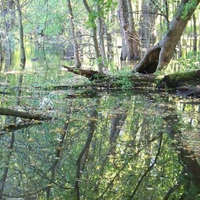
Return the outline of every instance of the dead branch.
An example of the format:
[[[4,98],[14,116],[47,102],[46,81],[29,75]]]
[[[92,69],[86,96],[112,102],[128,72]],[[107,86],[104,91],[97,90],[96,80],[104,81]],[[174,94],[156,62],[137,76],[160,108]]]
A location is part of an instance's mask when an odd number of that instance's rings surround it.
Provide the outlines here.
[[[107,78],[109,76],[103,73],[97,72],[99,71],[89,70],[82,69],[76,68],[72,68],[64,65],[62,66],[68,70],[68,71],[78,75],[84,76],[85,77],[92,81],[94,80],[98,80]]]
[[[51,116],[49,116],[41,114],[32,113],[23,111],[19,111],[7,108],[0,108],[0,115],[4,115],[11,116],[19,117],[28,119],[41,120],[51,120],[54,118]]]

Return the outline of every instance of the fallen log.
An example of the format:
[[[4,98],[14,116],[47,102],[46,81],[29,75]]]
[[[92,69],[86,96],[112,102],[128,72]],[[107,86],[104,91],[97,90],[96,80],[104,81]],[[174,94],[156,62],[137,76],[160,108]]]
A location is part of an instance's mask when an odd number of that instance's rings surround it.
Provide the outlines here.
[[[0,115],[4,115],[17,117],[29,119],[40,120],[50,120],[55,119],[51,116],[49,116],[41,114],[31,113],[23,111],[14,110],[7,108],[0,108]]]
[[[78,75],[80,75],[87,78],[91,81],[93,81],[93,87],[95,87],[95,83],[97,87],[101,87],[109,89],[114,88],[115,88],[119,89],[120,87],[129,86],[129,88],[133,86],[134,88],[137,87],[141,87],[148,86],[152,87],[152,84],[155,84],[155,81],[157,81],[157,79],[155,75],[151,75],[145,74],[145,75],[137,73],[138,74],[134,74],[130,73],[129,75],[113,76],[103,73],[97,72],[99,71],[88,70],[76,68],[72,68],[63,65],[64,68],[68,69],[68,71]],[[85,87],[86,87],[86,85],[82,86]]]
[[[187,85],[196,85],[200,84],[200,70],[193,70],[195,71],[184,72],[180,73],[180,72],[167,75],[166,74],[162,80],[161,80],[160,84],[167,84],[165,85],[169,88],[176,88],[180,86]]]
[[[107,78],[109,76],[103,73],[97,72],[99,71],[89,70],[77,68],[73,68],[63,65],[62,66],[70,72],[74,73],[75,74],[83,76],[87,78],[92,81],[94,80],[98,80]]]
[[[180,72],[166,75],[163,77],[159,77],[155,75],[149,74],[131,73],[125,76],[113,76],[102,73],[100,73],[97,71],[72,68],[65,66],[70,72],[83,76],[94,82],[93,87],[94,89],[95,83],[97,87],[102,87],[110,89],[111,88],[115,88],[119,89],[121,87],[128,86],[128,88],[142,88],[146,87],[157,89],[159,90],[164,89],[175,89],[178,87],[186,85],[190,85],[195,86],[199,84],[200,84],[200,70],[196,70],[187,72]]]

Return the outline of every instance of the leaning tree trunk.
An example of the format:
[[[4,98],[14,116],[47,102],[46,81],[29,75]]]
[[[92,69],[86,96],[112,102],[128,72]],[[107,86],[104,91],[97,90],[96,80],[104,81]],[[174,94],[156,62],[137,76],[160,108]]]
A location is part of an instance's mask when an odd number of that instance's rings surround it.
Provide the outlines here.
[[[79,48],[78,43],[76,38],[76,34],[74,22],[74,17],[71,5],[71,1],[69,0],[67,0],[67,6],[69,13],[70,22],[72,37],[74,50],[75,66],[78,68],[82,67],[81,66],[80,58],[79,53]]]
[[[122,47],[121,56],[120,60],[125,61],[126,59],[126,57],[129,61],[134,60],[138,60],[140,57],[139,38],[136,32],[134,25],[133,17],[132,8],[130,0],[118,0],[118,4],[119,8],[118,12],[120,24],[121,26]]]
[[[182,2],[176,14],[173,19],[170,23],[169,26],[169,30],[164,35],[158,44],[153,47],[149,49],[143,58],[133,71],[135,71],[141,73],[154,73],[157,69],[162,70],[166,68],[172,58],[175,48],[178,43],[183,31],[199,3],[200,1],[200,0],[182,0]]]

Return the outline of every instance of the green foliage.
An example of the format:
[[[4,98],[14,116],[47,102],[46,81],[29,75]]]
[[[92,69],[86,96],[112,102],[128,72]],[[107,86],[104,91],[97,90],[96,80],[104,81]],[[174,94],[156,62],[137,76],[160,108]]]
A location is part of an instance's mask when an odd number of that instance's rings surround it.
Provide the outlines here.
[[[122,89],[130,89],[133,85],[133,84],[130,77],[131,76],[130,73],[130,67],[125,67],[121,70],[117,71],[113,74],[116,78],[117,77],[115,81],[116,84],[120,86],[121,86]]]
[[[105,15],[109,12],[111,8],[116,7],[117,3],[112,0],[105,0],[107,1],[101,0],[96,1],[98,2],[93,2],[93,7],[98,7],[98,11],[95,10],[97,9],[93,9],[91,5],[91,11],[92,12],[88,13],[88,20],[86,22],[86,26],[91,28],[95,28],[96,26],[96,20],[101,17],[101,18],[105,18]]]
[[[195,10],[198,4],[198,1],[196,0],[190,0],[192,1],[187,1],[185,4],[183,13],[182,17],[183,19],[188,17],[188,15],[190,12],[190,10]]]
[[[200,69],[200,59],[199,54],[200,54],[199,52],[195,53],[191,52],[187,54],[185,58],[183,57],[182,57],[177,60],[177,63],[181,66],[181,70],[184,71],[190,71],[198,69]]]
[[[179,199],[183,193],[190,197],[196,197],[199,193],[199,187],[194,184],[192,177],[181,173],[183,166],[180,155],[181,144],[177,147],[178,142],[184,143],[183,133],[188,133],[188,139],[192,136],[196,139],[198,130],[199,122],[198,107],[184,105],[180,113],[176,111],[183,103],[183,99],[175,101],[173,95],[165,96],[156,93],[152,94],[134,90],[140,94],[130,93],[125,90],[115,91],[110,90],[102,93],[97,97],[92,85],[88,88],[84,89],[85,95],[76,96],[76,91],[70,86],[77,85],[76,89],[83,93],[83,87],[79,88],[77,83],[84,83],[84,79],[61,70],[62,64],[73,65],[69,62],[63,61],[57,56],[57,51],[53,51],[49,47],[45,49],[42,45],[36,45],[37,49],[27,48],[27,65],[25,71],[19,71],[19,66],[16,60],[9,72],[0,75],[1,89],[2,93],[0,101],[1,106],[24,110],[30,113],[46,114],[56,118],[50,121],[25,120],[21,119],[11,128],[6,124],[8,116],[0,116],[1,133],[0,148],[0,176],[1,182],[7,170],[7,174],[3,194],[7,197],[21,197],[36,193],[37,199],[46,199],[47,188],[51,188],[50,199],[77,199],[74,185],[78,180],[81,199],[128,199],[135,189],[136,191],[133,199],[149,199],[162,200],[164,196],[177,182],[180,186],[170,195],[171,199]],[[65,1],[29,1],[27,10],[24,14],[24,25],[27,33],[34,31],[36,24],[48,35],[53,37],[57,35],[64,26],[67,35],[69,25],[67,21],[68,17],[65,10]],[[105,17],[105,13],[114,5],[112,0],[102,1],[91,1],[90,5],[99,4],[101,11],[89,13],[88,26],[94,28],[97,17]],[[132,88],[132,82],[129,76],[131,68],[125,66],[124,69],[114,73],[116,83],[126,90]],[[179,64],[191,69],[199,68],[199,56],[190,55],[185,59],[179,59]],[[81,13],[82,1],[73,1],[76,17],[76,23],[80,23],[80,27],[85,24],[87,12]],[[97,123],[89,145],[87,143],[92,121]],[[53,110],[41,103],[46,100],[53,104]],[[91,117],[91,110],[95,110],[99,113],[97,117]],[[78,160],[81,156],[81,170],[78,171]],[[112,133],[117,133],[115,140],[111,142]],[[53,86],[66,86],[70,87],[66,90]],[[167,121],[178,114],[180,114],[176,120]],[[37,62],[30,60],[34,57],[39,58]],[[11,150],[10,141],[14,141],[14,146]],[[156,164],[150,168],[157,157]],[[102,62],[101,56],[96,62]],[[172,139],[173,135],[172,128],[176,137]],[[188,190],[188,179],[191,186]],[[38,53],[38,49],[46,50]],[[178,120],[182,123],[180,128]],[[190,126],[185,123],[191,122]],[[81,175],[77,177],[79,171]],[[193,123],[196,119],[197,123]]]
[[[29,20],[24,20],[24,27],[25,33],[31,33],[38,30],[35,29],[40,29],[39,31],[40,33],[42,29],[43,30],[45,35],[52,36],[53,36],[57,35],[61,33],[63,28],[64,28],[64,24],[66,20],[65,18],[66,18],[65,8],[60,6],[62,5],[60,1],[52,2],[54,1],[49,1],[48,3],[45,1],[35,1],[30,4],[26,13],[26,19],[28,19]],[[35,13],[31,15],[29,13]]]
[[[119,84],[120,85],[122,89],[128,89],[132,88],[133,85],[130,78],[128,77],[130,76],[125,76],[121,75],[120,77],[119,75],[117,82],[116,80],[116,84]]]

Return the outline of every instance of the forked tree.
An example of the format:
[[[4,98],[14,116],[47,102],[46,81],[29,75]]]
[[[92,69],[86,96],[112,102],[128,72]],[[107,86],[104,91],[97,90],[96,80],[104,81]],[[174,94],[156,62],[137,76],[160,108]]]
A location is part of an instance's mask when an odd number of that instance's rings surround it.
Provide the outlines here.
[[[157,70],[164,70],[167,66],[172,58],[175,50],[176,45],[177,45],[184,30],[187,24],[187,23],[190,19],[198,5],[200,1],[200,0],[182,0],[180,4],[179,8],[176,13],[169,25],[169,28],[158,43],[154,46],[148,50],[142,59],[138,64],[133,71],[146,74],[153,73]]]

